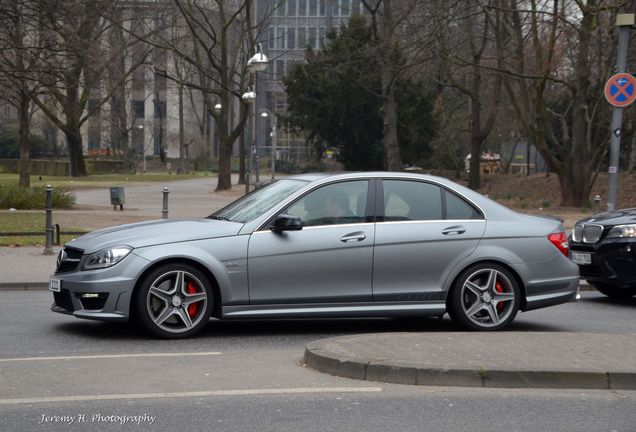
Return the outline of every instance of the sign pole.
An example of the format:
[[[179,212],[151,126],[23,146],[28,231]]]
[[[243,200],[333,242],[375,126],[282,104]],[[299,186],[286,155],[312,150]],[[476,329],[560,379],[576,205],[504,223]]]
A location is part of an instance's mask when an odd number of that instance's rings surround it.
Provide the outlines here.
[[[611,132],[610,155],[608,174],[608,196],[607,211],[614,211],[616,208],[618,180],[618,172],[620,148],[623,108],[614,106],[612,114]],[[629,37],[631,28],[634,24],[634,14],[621,14],[617,16],[616,26],[619,28],[619,39],[616,68],[616,73],[622,73],[626,71],[627,63],[627,56]]]

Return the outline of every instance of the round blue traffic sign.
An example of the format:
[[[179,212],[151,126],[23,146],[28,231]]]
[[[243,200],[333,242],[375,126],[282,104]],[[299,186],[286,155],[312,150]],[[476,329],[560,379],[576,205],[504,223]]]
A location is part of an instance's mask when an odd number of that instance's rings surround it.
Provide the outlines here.
[[[604,92],[606,100],[612,105],[616,107],[626,107],[633,103],[636,99],[636,78],[630,74],[626,73],[620,73],[612,76],[606,83]]]

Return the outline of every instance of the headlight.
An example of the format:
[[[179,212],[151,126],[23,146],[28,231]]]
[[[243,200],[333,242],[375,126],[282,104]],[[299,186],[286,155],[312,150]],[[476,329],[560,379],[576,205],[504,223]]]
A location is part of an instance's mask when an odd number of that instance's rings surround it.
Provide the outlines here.
[[[106,249],[89,255],[81,270],[89,270],[106,268],[115,265],[129,254],[133,248],[126,246],[118,246]]]
[[[613,227],[608,233],[607,238],[630,238],[636,237],[636,224],[632,224],[628,225],[618,225]]]

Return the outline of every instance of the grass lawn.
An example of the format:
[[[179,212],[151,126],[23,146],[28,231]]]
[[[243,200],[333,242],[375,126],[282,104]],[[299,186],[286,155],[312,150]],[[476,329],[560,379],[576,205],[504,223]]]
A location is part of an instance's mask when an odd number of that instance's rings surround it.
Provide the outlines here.
[[[20,211],[16,212],[0,211],[0,232],[41,232],[41,235],[33,236],[6,236],[0,235],[0,246],[44,246],[46,242],[44,234],[45,230],[45,215],[43,211]],[[78,236],[61,236],[60,241],[63,244]],[[64,227],[64,231],[81,231],[77,229]]]
[[[188,174],[171,174],[164,172],[146,172],[148,173],[128,174],[97,174],[78,178],[54,176],[43,176],[31,175],[31,187],[45,186],[50,184],[54,187],[63,187],[68,190],[83,188],[91,188],[128,185],[130,184],[148,182],[162,182],[184,180],[214,175],[209,172],[192,172]],[[0,183],[17,183],[19,179],[18,174],[0,173]]]

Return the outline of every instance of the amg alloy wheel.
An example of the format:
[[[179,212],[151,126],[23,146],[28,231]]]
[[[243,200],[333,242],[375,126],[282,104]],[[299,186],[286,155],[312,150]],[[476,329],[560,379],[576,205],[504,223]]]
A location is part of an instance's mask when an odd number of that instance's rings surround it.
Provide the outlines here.
[[[205,326],[208,320],[212,306],[212,290],[209,282],[205,276],[195,268],[185,264],[168,264],[158,268],[144,278],[136,299],[138,317],[145,328],[157,336],[165,338],[181,338],[191,336]]]
[[[496,330],[505,327],[514,319],[518,310],[520,301],[520,291],[516,281],[512,274],[505,268],[496,264],[481,264],[469,268],[460,275],[452,289],[449,307],[449,312],[455,321],[465,328],[473,330]]]

